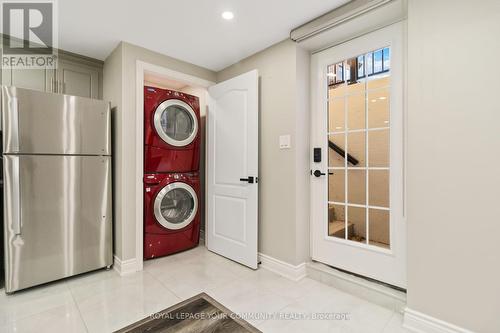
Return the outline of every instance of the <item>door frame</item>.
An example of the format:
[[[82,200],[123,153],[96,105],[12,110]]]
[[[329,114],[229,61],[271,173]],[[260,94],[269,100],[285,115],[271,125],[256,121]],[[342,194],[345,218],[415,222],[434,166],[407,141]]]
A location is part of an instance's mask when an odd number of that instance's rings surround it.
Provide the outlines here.
[[[135,187],[136,223],[136,252],[135,250],[136,271],[143,270],[143,233],[144,229],[143,222],[144,207],[143,203],[144,199],[143,195],[144,153],[144,75],[149,74],[169,80],[173,80],[184,83],[190,86],[206,89],[206,96],[208,101],[208,88],[217,83],[202,78],[160,66],[136,59],[136,156],[135,160],[136,164]],[[130,271],[121,269],[127,274]]]
[[[327,52],[330,49],[350,42],[355,39],[366,38],[366,35],[375,34],[393,34],[388,40],[392,46],[393,39],[397,40],[400,53],[399,59],[396,64],[399,68],[399,74],[396,85],[399,85],[400,96],[396,96],[398,105],[400,105],[400,113],[396,120],[398,124],[395,132],[391,127],[391,137],[395,135],[399,141],[396,148],[400,151],[400,158],[394,162],[391,162],[391,192],[393,191],[394,185],[393,169],[397,170],[396,177],[401,180],[400,191],[401,197],[394,198],[398,205],[394,208],[391,196],[391,210],[398,214],[397,221],[405,226],[404,241],[405,243],[402,249],[404,253],[405,275],[403,285],[398,286],[406,288],[407,263],[406,259],[407,249],[406,191],[406,153],[407,121],[406,80],[407,48],[405,35],[406,25],[402,22],[398,22],[379,29],[369,31],[364,34],[320,50],[311,53],[313,57],[315,53]],[[316,113],[321,109],[326,111],[327,103],[320,89],[326,87],[326,80],[321,87],[319,81],[323,79],[318,74],[318,66],[324,64],[319,62],[317,58],[311,57],[311,113],[310,162],[311,170],[319,169],[323,172],[327,171],[328,165],[328,161],[323,171],[323,163],[320,168],[319,165],[313,161],[312,150],[318,140],[314,134],[317,129],[317,124]],[[314,203],[322,198],[318,198],[319,194],[314,191],[315,187],[312,183],[315,177],[311,177],[310,212],[310,252],[312,260],[318,260],[314,252],[314,242],[317,241],[318,236],[314,235],[318,232],[318,227],[315,222],[318,218],[314,210]],[[367,247],[356,243],[339,240],[340,243],[357,248],[361,251],[367,250]],[[387,256],[393,256],[393,250],[378,249],[374,249],[374,251]],[[323,160],[328,160],[328,150],[323,155]],[[346,55],[342,54],[338,59],[344,59]],[[363,275],[369,278],[373,278],[373,276],[367,275]],[[392,157],[393,153],[391,148],[391,160],[394,161]],[[377,39],[385,39],[385,37],[377,37]],[[391,235],[391,244],[393,244],[393,239]],[[391,228],[394,222],[391,220]],[[391,145],[392,147],[393,141],[391,138]],[[399,36],[394,38],[395,34]],[[326,182],[328,185],[328,178]]]

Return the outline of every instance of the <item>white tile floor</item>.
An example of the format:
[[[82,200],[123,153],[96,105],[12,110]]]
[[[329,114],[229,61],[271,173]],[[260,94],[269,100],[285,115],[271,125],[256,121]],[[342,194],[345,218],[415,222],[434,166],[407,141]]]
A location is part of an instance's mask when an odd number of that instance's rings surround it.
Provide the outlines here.
[[[203,291],[207,293],[236,313],[278,313],[298,316],[316,313],[347,313],[350,320],[284,320],[276,318],[252,318],[247,320],[264,332],[359,332],[368,333],[383,332],[388,333],[409,332],[401,327],[402,318],[400,314],[370,303],[308,278],[293,282],[263,269],[253,271],[208,251],[201,247],[175,255],[146,262],[144,272],[121,277],[114,271],[100,271],[24,291],[8,296],[0,289],[0,332],[111,332],[143,318]]]

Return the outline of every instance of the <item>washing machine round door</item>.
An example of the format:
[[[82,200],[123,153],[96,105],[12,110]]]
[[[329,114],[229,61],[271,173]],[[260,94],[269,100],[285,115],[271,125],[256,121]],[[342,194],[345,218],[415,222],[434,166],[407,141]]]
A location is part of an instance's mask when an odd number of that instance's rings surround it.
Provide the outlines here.
[[[179,182],[175,182],[164,187],[157,195],[154,204],[154,214],[158,222],[164,227],[171,230],[175,230],[183,228],[190,224],[196,215],[198,207],[198,202],[196,194],[192,187],[185,183]]]
[[[161,103],[157,108],[154,114],[154,126],[158,134],[166,143],[176,147],[180,147],[188,145],[195,139],[198,132],[198,124],[195,112],[188,104],[180,100],[175,99],[171,99]]]

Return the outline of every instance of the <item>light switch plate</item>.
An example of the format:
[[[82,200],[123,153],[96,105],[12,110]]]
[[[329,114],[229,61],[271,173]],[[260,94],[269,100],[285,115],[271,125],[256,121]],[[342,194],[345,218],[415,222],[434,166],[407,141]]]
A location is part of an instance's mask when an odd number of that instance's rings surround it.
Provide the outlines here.
[[[280,149],[290,149],[291,147],[291,136],[289,135],[281,135],[279,138],[279,145]]]

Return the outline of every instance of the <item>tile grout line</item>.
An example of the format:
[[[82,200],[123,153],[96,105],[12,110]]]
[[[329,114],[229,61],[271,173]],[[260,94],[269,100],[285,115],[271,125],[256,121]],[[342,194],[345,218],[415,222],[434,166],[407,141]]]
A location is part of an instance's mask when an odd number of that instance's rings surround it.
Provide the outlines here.
[[[384,326],[381,331],[381,333],[383,333],[388,326],[389,324],[396,315],[398,313],[395,311],[394,310],[392,314]]]
[[[156,275],[144,268],[145,272],[162,286],[164,287],[174,295],[181,300],[183,299],[177,293],[170,289],[168,283],[160,279],[161,274]],[[252,278],[246,274],[240,274],[237,272],[231,270],[231,274],[236,278],[231,283],[244,283],[247,281],[252,282]],[[277,309],[273,310],[273,312],[279,312],[292,305],[300,298],[304,296],[304,295],[296,297],[288,297],[287,302]],[[262,289],[274,296],[279,297],[285,297],[282,292],[277,292],[268,286],[262,286]],[[209,265],[212,265],[217,268],[223,269],[225,266],[222,262],[216,261],[210,262],[211,258],[206,258]],[[266,269],[262,269],[262,271],[270,274],[279,279],[287,279],[280,275]],[[225,285],[219,285],[214,288],[209,289],[216,291],[225,289]],[[391,313],[387,322],[383,323],[383,328],[384,330],[395,313]],[[251,323],[258,326],[270,321],[265,319],[262,321]],[[337,289],[336,288],[320,282],[317,283],[327,288]],[[183,264],[183,259],[173,264]],[[200,291],[208,292],[208,290],[203,289]],[[192,258],[185,259],[190,262]],[[358,296],[354,298],[361,300]],[[310,290],[313,290],[312,286]]]
[[[162,281],[151,273],[147,271],[145,269],[143,270],[157,281],[164,287],[171,292],[182,301],[184,300],[172,290],[165,285]],[[236,283],[239,281],[244,281],[249,278],[236,273],[232,272],[236,277],[237,278],[230,283]],[[274,312],[278,312],[287,307],[291,305],[296,300],[293,300],[293,301],[278,309]],[[267,288],[263,288],[272,294],[281,297],[280,295]],[[251,324],[257,326],[262,324],[268,320],[262,320],[262,321],[255,323]],[[223,265],[216,262],[212,263],[217,267],[222,268]],[[212,289],[213,291],[226,287],[222,285]],[[279,275],[273,272],[270,272],[276,275],[277,277],[281,277]],[[206,293],[210,292],[207,290],[202,291]],[[220,300],[215,299],[218,301]],[[229,309],[232,311],[234,310]]]
[[[182,301],[182,297],[173,291],[158,278],[154,275],[145,269],[142,270],[151,276],[156,280],[164,287]],[[232,283],[233,283],[240,280],[244,280],[244,277],[239,275],[239,274],[232,272],[231,273],[235,275],[236,279],[231,282]],[[217,262],[212,263],[212,264],[222,269],[223,267],[222,268],[223,265]],[[224,286],[219,286],[215,288],[212,288],[212,290],[216,290],[223,287]],[[205,246],[205,248],[200,251],[208,251]],[[181,259],[176,263],[181,263],[183,259]],[[208,290],[203,291],[208,293]],[[211,260],[208,258],[206,258],[206,260]],[[228,260],[230,259],[224,258]]]
[[[163,287],[165,288],[181,301],[182,301],[182,298],[178,295],[172,290],[165,285],[161,280],[149,272],[147,270],[143,269],[143,272],[147,274],[153,278],[155,280]]]
[[[283,310],[290,306],[292,306],[296,303],[297,303],[299,299],[305,296],[306,296],[307,292],[306,294],[295,298],[291,298],[294,299],[289,303],[282,307],[276,310],[275,313],[278,312],[278,313]],[[265,319],[256,326],[258,326],[262,325],[268,322],[270,322],[270,319]],[[282,296],[269,289],[266,290],[270,291],[273,295],[276,295],[282,297]],[[282,278],[284,278],[278,274],[277,275]],[[271,272],[275,274],[277,273]],[[308,276],[304,277],[307,278],[307,277]],[[298,282],[297,280],[296,283]]]
[[[50,306],[47,308],[39,312],[34,312],[34,313],[11,320],[4,320],[4,322],[0,324],[0,328],[2,326],[6,326],[19,321],[28,319],[35,316],[48,312],[65,305],[61,304],[60,305],[56,305]],[[69,292],[69,289],[65,281],[62,282],[66,288],[66,292]],[[35,287],[30,287],[33,288],[44,288],[44,286],[33,286]],[[55,281],[57,282],[49,282],[49,284],[55,285],[59,282]],[[21,292],[29,292],[29,290],[24,289],[26,290],[21,290]],[[10,297],[14,297],[17,295],[13,294],[15,295],[10,295]]]
[[[145,272],[151,276],[157,281],[164,287],[182,301],[183,301],[182,297],[169,288],[163,281],[158,278],[151,273],[145,270],[143,271]],[[235,283],[236,281],[243,280],[244,278],[235,273],[232,274],[234,274],[238,277],[230,283]],[[224,286],[221,286],[217,287],[212,289],[212,290],[216,290],[223,287]],[[202,291],[206,293],[210,292],[207,290]]]
[[[299,281],[293,281],[293,285],[303,289],[298,294],[292,293],[293,296],[287,296],[289,286],[280,283],[281,279],[288,281],[285,277],[263,268],[250,272],[238,269],[230,265],[226,265],[226,261],[219,261],[219,256],[212,258],[212,256],[203,257],[202,251],[202,263],[196,261],[200,259],[197,254],[178,260],[160,265],[160,269],[157,273],[156,266],[144,267],[141,273],[155,281],[162,287],[169,292],[179,301],[184,300],[178,294],[171,289],[177,285],[170,282],[168,278],[162,280],[163,274],[167,274],[171,268],[188,263],[195,259],[193,267],[206,266],[209,271],[228,270],[227,274],[218,275],[212,276],[210,273],[210,281],[201,284],[202,287],[200,292],[217,293],[227,288],[229,283],[234,285],[230,287],[237,293],[238,285],[250,284],[254,288],[261,290],[269,297],[273,299],[277,297],[284,299],[274,304],[279,306],[274,310],[274,306],[270,307],[269,313],[279,313],[296,303],[301,303],[300,299],[314,292],[321,292],[323,288],[333,289],[370,304],[378,305],[322,282],[310,279],[316,283],[312,283],[299,284]],[[84,332],[89,332],[92,327],[91,322],[87,323],[82,313],[87,311],[80,309],[82,299],[76,300],[79,293],[80,284],[72,284],[71,280],[63,281],[63,288],[56,293],[64,292],[62,293],[70,292],[65,296],[67,299],[66,304],[73,304],[76,308],[78,312],[78,317],[83,321]],[[391,313],[384,312],[383,317],[388,317],[385,322],[379,321],[380,324],[378,333],[382,333],[389,328],[392,321],[399,312],[392,310]],[[88,283],[81,284],[84,286],[107,280],[112,277],[106,275],[99,276],[97,281],[90,280]],[[253,326],[260,327],[272,321],[272,317],[256,322],[250,322]],[[196,290],[196,285],[191,282],[185,286]],[[226,299],[225,295],[231,295],[232,293],[221,294],[222,299]],[[181,289],[177,293],[183,293],[185,289]],[[221,283],[221,281],[226,281],[227,277],[227,283]],[[33,314],[26,317],[27,318],[37,314]],[[88,295],[94,294],[89,291]],[[41,312],[45,312],[51,309],[48,309]],[[233,280],[228,279],[233,276]],[[180,283],[183,281],[175,281]],[[360,306],[356,304],[356,308]],[[231,307],[228,308],[232,311]]]
[[[239,283],[244,282],[252,279],[244,274],[239,274],[235,272],[231,272],[237,277],[232,283]],[[291,298],[289,302],[278,309],[274,310],[274,312],[279,312],[292,305],[296,302],[298,298],[302,297],[302,296],[295,298]],[[146,272],[157,280],[163,286],[170,291],[175,295],[180,298],[177,294],[173,291],[158,278],[154,275],[148,271]],[[262,288],[274,296],[283,297],[281,293],[275,292],[272,288],[264,287]],[[387,327],[393,317],[395,313],[393,310],[390,316],[381,329],[380,333]],[[258,326],[263,325],[271,320],[265,319],[251,324]],[[278,278],[285,278],[278,274],[264,269],[264,271],[268,272],[274,275]],[[222,268],[224,265],[218,262],[213,262],[213,265]],[[226,286],[221,286],[211,289],[215,291],[222,289]],[[338,290],[338,289],[323,283],[319,282],[326,287]],[[357,299],[362,300],[362,298],[351,295]],[[182,265],[182,261],[177,263]],[[206,289],[204,292],[208,292]],[[367,303],[373,304],[369,302]]]
[[[65,282],[66,286],[67,287],[69,291],[76,308],[78,308],[77,309],[79,316],[83,323],[86,331],[88,333],[89,331],[87,324],[81,312],[81,310],[79,306],[77,301],[76,300],[72,290],[68,285],[67,282]]]

